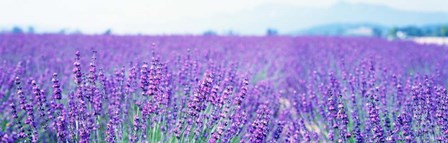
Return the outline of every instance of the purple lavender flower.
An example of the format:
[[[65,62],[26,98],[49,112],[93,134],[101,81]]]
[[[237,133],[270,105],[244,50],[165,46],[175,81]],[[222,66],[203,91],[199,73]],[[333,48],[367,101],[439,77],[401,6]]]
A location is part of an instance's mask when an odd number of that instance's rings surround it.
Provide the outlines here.
[[[270,121],[271,112],[269,109],[268,105],[265,103],[263,104],[261,104],[257,111],[257,114],[256,118],[252,123],[250,130],[250,136],[249,141],[251,142],[255,142],[260,143],[264,141],[266,137],[268,129],[268,125]]]

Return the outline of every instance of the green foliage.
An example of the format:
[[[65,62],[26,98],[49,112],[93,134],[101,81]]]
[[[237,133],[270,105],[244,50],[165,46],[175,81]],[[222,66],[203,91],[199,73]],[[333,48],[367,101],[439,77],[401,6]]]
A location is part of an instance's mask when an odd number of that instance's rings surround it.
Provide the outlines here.
[[[8,121],[5,119],[3,119],[1,123],[1,130],[4,132],[5,131],[8,124]]]

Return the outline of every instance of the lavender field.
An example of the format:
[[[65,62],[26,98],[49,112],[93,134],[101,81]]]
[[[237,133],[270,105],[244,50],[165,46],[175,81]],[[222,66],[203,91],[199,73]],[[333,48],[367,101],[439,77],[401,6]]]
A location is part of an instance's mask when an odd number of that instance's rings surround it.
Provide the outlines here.
[[[391,143],[444,142],[448,140],[448,65],[448,48],[434,45],[421,45],[407,41],[389,41],[377,38],[261,36],[110,36],[63,35],[51,34],[45,35],[5,34],[0,36],[0,142],[41,142],[48,143],[57,142],[132,143],[136,142],[161,143],[203,143],[257,143],[338,142],[342,143],[387,142]]]

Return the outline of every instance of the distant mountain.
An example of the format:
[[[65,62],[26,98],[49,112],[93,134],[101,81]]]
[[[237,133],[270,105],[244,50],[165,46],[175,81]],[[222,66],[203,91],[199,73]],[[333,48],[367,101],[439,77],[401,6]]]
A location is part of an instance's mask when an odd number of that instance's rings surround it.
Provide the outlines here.
[[[337,36],[369,36],[380,37],[397,38],[420,37],[430,36],[433,37],[444,37],[448,36],[448,24],[444,24],[433,24],[417,26],[384,26],[373,24],[329,24],[316,26],[305,30],[297,31],[299,32],[290,33],[290,35],[314,35]]]
[[[321,25],[310,28],[296,32],[290,33],[292,35],[317,35],[338,36],[345,36],[343,35],[350,36],[382,36],[384,31],[388,31],[390,28],[379,25],[373,24],[368,24],[358,23],[356,24],[331,24]]]
[[[189,23],[185,23],[186,25],[197,26],[205,26],[214,29],[214,27],[223,27],[242,33],[251,33],[262,34],[268,28],[275,28],[282,34],[297,34],[309,28],[313,28],[314,26],[335,23],[341,23],[340,25],[347,23],[374,23],[379,25],[383,25],[387,27],[413,25],[418,26],[430,24],[448,23],[448,13],[436,12],[421,12],[400,10],[385,6],[379,5],[356,3],[339,3],[327,8],[315,8],[285,5],[266,5],[254,8],[254,9],[236,13],[212,17],[204,19],[194,20]]]
[[[426,12],[401,10],[382,5],[341,2],[328,7],[306,7],[294,5],[271,4],[263,5],[246,10],[218,15],[211,15],[208,17],[187,18],[163,24],[163,27],[167,29],[171,28],[179,33],[196,34],[206,33],[204,35],[225,34],[231,34],[229,35],[240,34],[263,35],[272,32],[280,34],[297,35],[305,34],[318,35],[375,35],[387,28],[411,26],[421,26],[434,24],[435,25],[448,23],[448,12]],[[11,27],[0,29],[0,33],[3,32],[7,33]],[[61,30],[61,33],[67,33],[66,29]],[[148,25],[142,24],[142,28]],[[190,33],[196,31],[198,33]],[[440,32],[442,34],[447,32]]]
[[[351,23],[358,22],[371,23],[375,23],[383,25],[392,26],[417,25],[421,25],[437,23],[444,23],[448,22],[448,13],[441,13],[423,12],[407,11],[403,11],[380,5],[362,4],[358,4],[340,3],[335,5],[326,12],[331,13],[331,17],[335,18],[331,20],[339,20],[339,23]]]

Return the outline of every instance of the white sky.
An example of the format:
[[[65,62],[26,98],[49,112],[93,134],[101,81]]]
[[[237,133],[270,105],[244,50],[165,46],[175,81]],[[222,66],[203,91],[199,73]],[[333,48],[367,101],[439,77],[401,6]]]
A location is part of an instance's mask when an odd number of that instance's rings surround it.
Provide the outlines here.
[[[111,27],[114,33],[185,33],[200,33],[208,29],[188,29],[188,27],[182,27],[182,22],[194,19],[198,19],[234,13],[255,8],[259,6],[274,4],[279,4],[294,5],[312,7],[328,7],[342,0],[73,0],[69,1],[65,0],[0,0],[0,28],[9,27],[16,25],[24,27],[32,25],[36,27],[37,31],[44,31],[55,30],[64,28],[71,29],[79,29],[83,32],[88,33],[100,33]],[[380,4],[404,10],[439,12],[448,12],[448,0],[344,0],[347,2]]]

